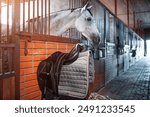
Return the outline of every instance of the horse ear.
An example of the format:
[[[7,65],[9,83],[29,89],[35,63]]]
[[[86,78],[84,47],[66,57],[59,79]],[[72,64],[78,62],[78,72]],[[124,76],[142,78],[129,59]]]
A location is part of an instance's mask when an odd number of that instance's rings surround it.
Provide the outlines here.
[[[89,10],[94,6],[88,6],[87,9]]]
[[[81,10],[81,13],[87,9],[88,9],[89,2],[87,2]]]

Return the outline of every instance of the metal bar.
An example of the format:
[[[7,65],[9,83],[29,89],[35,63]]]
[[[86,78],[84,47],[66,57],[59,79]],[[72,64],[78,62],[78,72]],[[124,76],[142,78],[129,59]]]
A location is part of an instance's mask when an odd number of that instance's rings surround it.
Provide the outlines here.
[[[48,0],[48,35],[50,35],[50,0]]]
[[[71,5],[71,0],[69,0],[69,10]]]
[[[135,31],[136,27],[136,15],[134,11],[133,14],[133,19],[134,27],[133,25]]]
[[[114,0],[115,4],[115,14],[117,17],[117,0]]]
[[[39,33],[39,0],[37,0],[37,33]]]
[[[30,0],[28,0],[28,31],[30,34]]]
[[[44,30],[44,34],[46,34],[47,28],[47,0],[45,0],[45,25]]]
[[[25,31],[25,0],[23,0],[23,31]]]
[[[41,33],[43,34],[43,0],[41,0],[41,29],[42,29]]]
[[[129,18],[129,0],[125,0],[127,1],[127,24],[129,28],[129,22],[130,24],[129,20],[130,16]]]
[[[73,8],[73,1],[75,0],[72,0],[72,4],[71,9]]]
[[[7,42],[11,41],[9,39],[9,0],[7,0]]]
[[[33,25],[32,23],[33,27],[32,25],[33,31],[34,34],[35,30],[35,0],[33,0],[33,23],[32,21]]]
[[[1,37],[1,27],[2,29],[1,22],[1,0],[0,1],[0,44],[2,42]]]

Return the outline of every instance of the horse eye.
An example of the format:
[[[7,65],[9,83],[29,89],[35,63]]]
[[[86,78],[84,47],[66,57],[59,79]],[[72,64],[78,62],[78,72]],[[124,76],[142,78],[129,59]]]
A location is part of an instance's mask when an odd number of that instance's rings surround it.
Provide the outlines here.
[[[92,19],[93,18],[89,17],[85,19],[88,21],[91,21]]]

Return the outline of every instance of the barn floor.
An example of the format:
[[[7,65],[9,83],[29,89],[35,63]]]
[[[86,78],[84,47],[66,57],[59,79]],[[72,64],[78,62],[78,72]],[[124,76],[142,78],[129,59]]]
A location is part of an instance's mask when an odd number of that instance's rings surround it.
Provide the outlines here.
[[[121,75],[122,76],[117,77],[109,83],[102,89],[98,92],[100,94],[105,96],[109,96],[111,99],[126,100],[149,100],[150,98],[150,58],[146,57],[144,57],[134,65],[129,68],[131,69],[129,69]]]

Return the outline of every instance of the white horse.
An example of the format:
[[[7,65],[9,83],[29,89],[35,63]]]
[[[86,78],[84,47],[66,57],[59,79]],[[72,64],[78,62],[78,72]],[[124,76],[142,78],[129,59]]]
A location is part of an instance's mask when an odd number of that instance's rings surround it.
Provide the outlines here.
[[[91,42],[95,49],[98,48],[98,47],[100,43],[100,32],[98,30],[96,23],[92,14],[90,10],[91,8],[92,7],[87,5],[89,4],[86,4],[83,8],[79,8],[68,10],[63,10],[56,13],[52,13],[50,16],[50,33],[51,35],[60,36],[66,31],[70,28],[75,28],[80,32],[81,32],[83,36],[84,36]],[[48,17],[47,15],[44,19],[43,17],[43,24],[44,24],[46,18],[46,24],[48,24]],[[34,30],[37,31],[37,19],[34,19],[35,25]],[[39,26],[40,25],[42,24],[40,18],[39,22]],[[30,23],[32,23],[33,20],[31,18]],[[47,30],[48,29],[48,25],[46,25]],[[49,34],[47,31],[46,34]],[[33,25],[29,25],[31,26]]]
[[[50,33],[46,32],[46,34],[49,34],[57,36],[61,36],[64,32],[70,28],[75,28],[80,32],[81,32],[83,36],[84,36],[90,41],[93,46],[94,49],[97,49],[100,43],[100,34],[97,27],[96,23],[92,14],[90,10],[91,8],[91,6],[88,6],[88,2],[83,8],[79,8],[68,10],[64,10],[56,13],[52,13],[50,16],[50,21],[49,20],[48,22],[48,16],[43,17],[43,23],[42,22],[41,18],[39,16],[38,18],[30,19],[30,21],[27,21],[25,25],[26,25],[26,32],[28,28],[28,22],[30,22],[31,31],[33,29],[32,24],[34,20],[34,32],[38,32],[37,25],[37,23],[39,24],[39,28],[41,27],[41,23],[42,24],[44,24],[46,20],[46,24],[49,22],[50,22]],[[46,27],[47,30],[49,26],[48,25],[45,25]],[[20,27],[20,28],[22,32],[23,26]],[[5,31],[3,27],[4,33],[5,35],[6,31],[6,29]],[[39,22],[36,21],[38,21],[37,19],[39,18]],[[43,30],[44,29],[40,29],[41,30]]]

